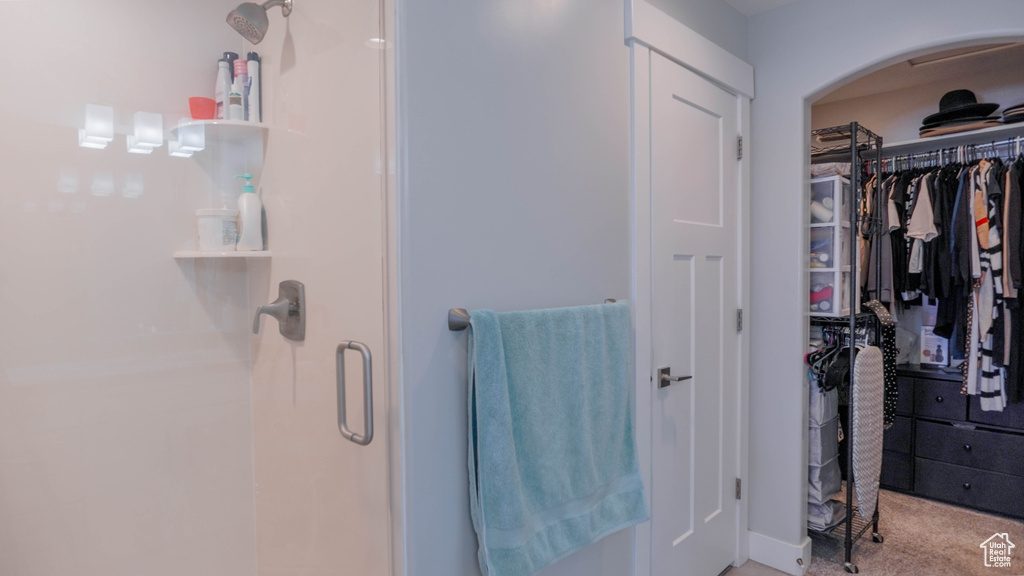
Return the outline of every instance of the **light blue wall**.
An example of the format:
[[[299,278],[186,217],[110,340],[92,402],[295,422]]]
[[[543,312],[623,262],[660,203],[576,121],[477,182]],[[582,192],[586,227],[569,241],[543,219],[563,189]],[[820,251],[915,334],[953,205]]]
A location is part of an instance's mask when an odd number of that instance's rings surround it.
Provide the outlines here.
[[[748,44],[747,18],[723,0],[649,0],[650,4],[676,19],[743,60],[747,60]]]
[[[598,303],[609,297],[626,298],[630,291],[629,102],[629,51],[623,41],[623,0],[452,0],[445,2],[397,0],[396,26],[400,219],[400,287],[403,400],[406,561],[408,575],[476,575],[476,540],[470,521],[467,484],[466,335],[446,330],[446,313],[452,307],[510,310]],[[633,530],[624,530],[542,572],[547,576],[621,576],[632,573]],[[732,16],[720,22],[712,11],[703,9],[690,25],[711,38],[734,26]]]
[[[470,521],[467,484],[466,333],[449,333],[445,324],[449,307],[513,310],[596,303],[629,295],[629,52],[623,41],[623,10],[620,2],[527,2],[507,0],[472,0],[435,3],[399,0],[397,17],[399,136],[401,171],[401,292],[405,419],[407,556],[409,575],[476,575],[476,540]],[[545,574],[620,575],[630,572],[632,531],[623,531],[549,569]]]

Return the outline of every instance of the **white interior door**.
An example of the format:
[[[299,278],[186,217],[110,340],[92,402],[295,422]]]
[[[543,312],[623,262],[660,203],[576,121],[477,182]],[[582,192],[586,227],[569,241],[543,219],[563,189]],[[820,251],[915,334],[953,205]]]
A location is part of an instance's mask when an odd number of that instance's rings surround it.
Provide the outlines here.
[[[740,212],[737,152],[739,106],[737,97],[660,55],[651,52],[650,112],[652,296],[651,309],[652,393],[652,553],[653,575],[716,576],[736,558],[738,451],[739,336],[737,329]],[[691,377],[660,387],[658,368],[670,367],[672,377]]]

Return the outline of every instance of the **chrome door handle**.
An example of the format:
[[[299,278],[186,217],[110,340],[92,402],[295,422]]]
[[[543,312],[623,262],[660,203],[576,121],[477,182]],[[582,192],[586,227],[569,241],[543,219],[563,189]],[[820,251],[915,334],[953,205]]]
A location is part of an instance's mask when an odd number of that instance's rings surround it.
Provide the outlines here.
[[[372,414],[373,410],[372,391],[372,360],[369,348],[360,342],[350,341],[344,341],[338,345],[336,350],[337,392],[338,427],[342,436],[357,444],[365,446],[371,442],[373,435],[373,427]],[[365,433],[361,435],[350,430],[347,426],[347,422],[345,392],[346,393],[344,354],[349,349],[358,351],[362,354],[363,365],[364,411]]]
[[[668,386],[675,382],[687,380],[692,378],[692,376],[677,376],[675,377],[671,376],[671,367],[663,367],[658,370],[659,379],[658,384],[658,388],[663,388]]]

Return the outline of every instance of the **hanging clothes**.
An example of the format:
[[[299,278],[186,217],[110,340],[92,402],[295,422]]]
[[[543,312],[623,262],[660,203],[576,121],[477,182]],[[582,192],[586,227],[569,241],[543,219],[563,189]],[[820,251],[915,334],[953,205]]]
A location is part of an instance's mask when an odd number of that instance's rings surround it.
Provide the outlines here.
[[[1024,214],[1024,158],[1017,158],[1011,163],[992,158],[967,163],[951,162],[926,168],[912,168],[874,175],[879,181],[878,192],[884,199],[884,209],[876,217],[887,232],[880,240],[886,255],[877,262],[868,259],[868,275],[862,278],[863,294],[889,303],[893,311],[920,304],[922,296],[939,301],[933,333],[949,340],[952,358],[963,359],[963,392],[980,396],[982,410],[1002,410],[1008,402],[1024,401],[1024,304],[1018,300],[1018,292],[1024,285],[1024,228],[1019,221]],[[886,259],[891,263],[891,283],[886,287]],[[937,154],[927,158],[928,162],[939,159]]]

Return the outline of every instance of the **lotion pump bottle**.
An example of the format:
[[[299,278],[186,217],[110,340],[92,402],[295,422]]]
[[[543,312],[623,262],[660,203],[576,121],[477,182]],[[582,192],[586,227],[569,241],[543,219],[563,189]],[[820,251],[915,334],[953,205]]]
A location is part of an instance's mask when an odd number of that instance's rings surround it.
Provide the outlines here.
[[[262,225],[262,205],[251,183],[252,174],[247,173],[234,177],[246,179],[246,183],[238,200],[239,218],[238,240],[236,250],[241,251],[259,251],[263,249]]]

